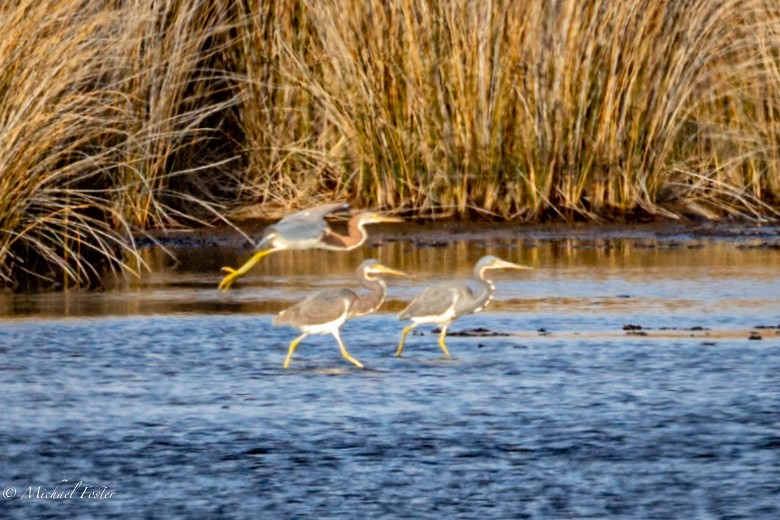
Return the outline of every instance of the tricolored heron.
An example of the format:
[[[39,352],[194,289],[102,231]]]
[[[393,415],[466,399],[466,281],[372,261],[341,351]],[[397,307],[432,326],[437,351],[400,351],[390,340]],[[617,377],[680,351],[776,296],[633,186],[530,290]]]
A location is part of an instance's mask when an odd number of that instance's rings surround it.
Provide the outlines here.
[[[489,304],[492,298],[495,288],[493,281],[489,278],[489,271],[496,269],[532,269],[529,267],[509,262],[493,256],[485,256],[478,261],[473,272],[479,288],[475,291],[465,282],[445,282],[428,288],[411,302],[398,316],[400,320],[411,320],[412,324],[404,328],[395,356],[401,356],[406,338],[410,331],[419,325],[431,323],[438,324],[441,328],[439,339],[439,345],[446,357],[451,357],[444,340],[448,327],[453,321],[462,316],[479,312]]]
[[[266,229],[261,240],[255,245],[256,253],[238,269],[223,266],[222,271],[228,273],[220,282],[218,288],[226,291],[237,278],[245,274],[261,259],[268,254],[282,250],[323,249],[345,251],[355,249],[364,243],[367,237],[365,225],[386,222],[400,222],[401,219],[382,215],[372,211],[362,212],[349,219],[347,235],[341,235],[333,231],[324,219],[328,214],[349,210],[349,204],[338,203],[318,206],[289,215]]]
[[[404,272],[392,269],[381,264],[376,260],[370,259],[362,262],[356,270],[357,278],[363,286],[371,290],[371,294],[360,296],[351,290],[343,289],[332,289],[319,292],[283,311],[273,319],[273,325],[290,325],[300,330],[302,334],[290,343],[283,368],[288,368],[294,351],[300,342],[311,334],[331,334],[335,337],[343,357],[358,367],[363,369],[363,365],[349,354],[340,337],[339,329],[347,320],[375,312],[384,301],[387,289],[386,283],[379,275],[392,275],[407,276]]]

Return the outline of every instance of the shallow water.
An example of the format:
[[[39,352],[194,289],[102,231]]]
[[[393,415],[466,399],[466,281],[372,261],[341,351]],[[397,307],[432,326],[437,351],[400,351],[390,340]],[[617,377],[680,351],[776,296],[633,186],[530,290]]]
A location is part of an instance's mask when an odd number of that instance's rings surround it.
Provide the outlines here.
[[[387,237],[362,250],[344,254],[324,252],[281,253],[263,262],[226,295],[215,290],[220,265],[236,265],[249,254],[233,246],[175,250],[180,262],[173,265],[157,248],[147,251],[154,273],[105,291],[0,296],[0,389],[6,404],[0,428],[0,487],[12,498],[0,499],[1,518],[244,518],[267,517],[370,518],[780,518],[780,328],[780,269],[780,251],[737,240],[681,240],[642,235],[601,239],[503,236],[483,241],[450,239],[432,245]],[[353,286],[352,269],[369,256],[416,275],[414,279],[392,280],[385,311],[346,324],[342,334],[351,353],[368,367],[359,371],[342,359],[331,337],[311,337],[301,344],[288,371],[280,367],[295,330],[270,326],[273,314],[320,287]],[[534,266],[534,271],[501,274],[495,301],[484,313],[462,319],[451,327],[455,332],[482,327],[508,336],[448,338],[454,360],[442,360],[430,327],[409,338],[403,359],[392,356],[402,326],[392,314],[430,281],[469,276],[472,263],[485,253]],[[42,498],[62,480],[59,498]]]

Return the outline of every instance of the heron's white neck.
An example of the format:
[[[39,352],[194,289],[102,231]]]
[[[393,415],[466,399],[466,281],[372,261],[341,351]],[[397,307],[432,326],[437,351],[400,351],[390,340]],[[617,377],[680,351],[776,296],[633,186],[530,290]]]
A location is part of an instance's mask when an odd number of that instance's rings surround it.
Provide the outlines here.
[[[384,302],[387,291],[387,284],[382,278],[365,275],[360,278],[361,285],[370,290],[370,294],[363,296],[359,296],[350,310],[350,317],[356,317],[375,312]]]
[[[480,286],[480,290],[475,299],[476,308],[474,312],[478,312],[485,308],[491,302],[495,290],[495,286],[492,280],[488,279],[486,276],[490,269],[484,267],[475,272],[475,277]]]
[[[358,215],[349,220],[348,226],[348,243],[349,241],[348,249],[353,249],[362,245],[367,240],[367,233],[365,229],[365,222]]]
[[[349,220],[347,234],[343,235],[337,233],[329,229],[323,239],[323,242],[328,249],[335,249],[348,251],[356,248],[360,246],[365,242],[367,235],[365,228],[365,224],[360,215],[356,215]]]

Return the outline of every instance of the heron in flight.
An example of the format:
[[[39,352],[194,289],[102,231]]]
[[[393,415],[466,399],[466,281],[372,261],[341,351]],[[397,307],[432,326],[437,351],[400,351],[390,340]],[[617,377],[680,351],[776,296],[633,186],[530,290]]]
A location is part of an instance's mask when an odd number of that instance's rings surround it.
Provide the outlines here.
[[[227,290],[235,280],[247,272],[266,255],[282,250],[321,249],[348,251],[356,248],[363,244],[367,237],[365,225],[386,222],[401,222],[401,219],[382,215],[376,212],[368,211],[357,214],[348,221],[348,235],[341,235],[333,231],[325,220],[326,216],[333,213],[348,211],[349,205],[345,203],[338,203],[318,206],[301,211],[285,217],[275,224],[266,228],[262,238],[255,247],[256,253],[239,268],[223,267],[222,271],[228,273],[219,283],[218,289]]]
[[[428,288],[411,302],[397,317],[402,320],[411,320],[412,324],[404,328],[401,337],[396,353],[400,357],[403,351],[405,340],[410,331],[419,325],[431,323],[438,324],[441,328],[439,339],[439,345],[446,357],[451,357],[444,340],[448,327],[453,321],[462,316],[479,312],[485,308],[491,301],[495,288],[493,281],[489,276],[491,271],[497,269],[532,269],[529,267],[509,262],[493,256],[485,256],[476,263],[473,273],[478,285],[476,291],[465,282],[445,282]]]
[[[377,260],[371,259],[362,262],[356,270],[357,278],[363,286],[371,291],[368,295],[359,295],[349,289],[332,289],[319,292],[283,311],[273,319],[274,326],[285,324],[299,329],[302,333],[290,343],[283,367],[288,368],[295,349],[302,340],[312,334],[331,334],[335,337],[343,357],[358,367],[363,368],[363,364],[350,355],[341,339],[339,329],[347,320],[375,312],[382,304],[386,298],[387,284],[379,275],[389,275],[408,276],[403,272],[381,265]]]

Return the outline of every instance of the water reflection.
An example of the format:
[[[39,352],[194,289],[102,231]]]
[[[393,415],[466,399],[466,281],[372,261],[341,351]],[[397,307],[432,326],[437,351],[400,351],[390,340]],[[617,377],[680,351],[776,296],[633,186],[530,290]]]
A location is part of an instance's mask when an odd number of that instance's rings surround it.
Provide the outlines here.
[[[461,233],[437,234],[429,232],[404,235],[387,231],[375,235],[364,248],[346,253],[315,250],[277,253],[263,260],[227,293],[216,291],[222,265],[240,265],[252,252],[236,243],[210,245],[202,247],[168,246],[175,259],[161,247],[147,247],[141,255],[151,269],[139,278],[107,279],[108,290],[31,294],[0,294],[0,315],[7,317],[85,316],[187,313],[275,313],[311,293],[326,287],[355,287],[354,270],[363,259],[372,258],[415,275],[413,280],[392,280],[386,312],[397,311],[425,285],[440,280],[470,277],[473,264],[483,255],[490,254],[533,267],[533,271],[500,274],[493,310],[527,312],[634,312],[649,311],[674,313],[684,309],[704,313],[728,307],[736,312],[756,310],[770,314],[778,307],[780,252],[770,248],[743,248],[734,240],[676,240],[648,237],[586,238],[526,236],[521,230],[482,235]]]

